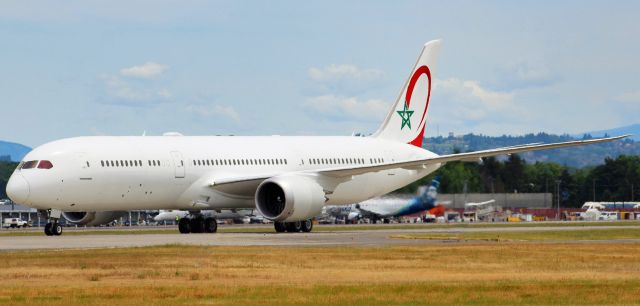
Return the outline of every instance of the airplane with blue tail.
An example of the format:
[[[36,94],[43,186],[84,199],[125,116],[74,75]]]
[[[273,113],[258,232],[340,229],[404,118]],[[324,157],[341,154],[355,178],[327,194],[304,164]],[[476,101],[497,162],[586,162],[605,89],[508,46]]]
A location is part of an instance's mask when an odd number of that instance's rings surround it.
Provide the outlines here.
[[[426,187],[422,193],[418,196],[410,198],[394,196],[389,196],[371,199],[363,202],[346,206],[327,207],[325,213],[334,217],[343,217],[349,221],[353,221],[365,218],[375,221],[381,219],[386,220],[393,217],[399,217],[411,215],[432,209],[436,206],[437,194],[437,190],[440,184],[438,176],[432,180],[430,185]]]

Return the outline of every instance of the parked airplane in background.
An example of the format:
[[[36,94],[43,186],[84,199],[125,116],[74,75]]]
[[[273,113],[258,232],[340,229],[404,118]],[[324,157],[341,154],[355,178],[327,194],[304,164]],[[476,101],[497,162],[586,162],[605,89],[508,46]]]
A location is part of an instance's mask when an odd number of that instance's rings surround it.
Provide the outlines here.
[[[39,146],[26,155],[12,175],[7,185],[7,193],[13,201],[48,212],[49,223],[45,227],[46,235],[59,235],[63,232],[58,220],[63,212],[89,212],[161,209],[189,210],[191,215],[179,221],[180,233],[216,232],[216,219],[203,216],[200,210],[255,208],[266,218],[275,222],[276,231],[312,231],[312,217],[319,214],[325,205],[342,205],[359,202],[388,193],[424,177],[449,161],[475,161],[483,157],[612,141],[625,136],[547,144],[535,144],[440,156],[422,148],[422,144],[436,63],[441,44],[437,39],[425,45],[400,94],[377,132],[370,137],[284,136],[255,137],[193,136],[100,136],[63,139]]]
[[[189,211],[183,210],[159,210],[159,211],[158,215],[154,216],[153,220],[157,222],[178,221],[183,218],[185,218],[189,215]],[[203,215],[205,215],[205,211],[202,211]]]
[[[390,217],[400,217],[414,214],[430,210],[436,206],[437,192],[440,183],[438,178],[434,178],[431,183],[420,195],[407,200],[402,198],[392,197],[386,197],[376,198],[364,201],[356,205],[356,208],[360,211],[361,217],[369,218],[375,222],[376,220],[383,219],[387,224]]]
[[[382,219],[387,224],[390,218],[406,216],[430,210],[436,206],[437,192],[440,183],[438,178],[434,178],[429,186],[425,187],[419,196],[410,198],[394,196],[388,196],[370,199],[357,204],[345,206],[327,206],[325,213],[334,217],[342,217],[349,221],[360,220],[358,219],[366,218],[375,222]]]
[[[469,202],[464,204],[466,210],[468,208],[470,209],[484,206],[495,202],[495,199],[490,199],[492,200],[489,200],[481,202]]]
[[[232,220],[236,223],[249,223],[254,220],[258,220],[258,217],[253,209],[234,209],[232,210],[226,209],[218,211],[211,210],[201,211],[204,217],[212,217],[216,219],[228,220]],[[153,218],[155,222],[170,221],[175,221],[184,218],[188,217],[190,211],[182,210],[160,210],[158,215]]]

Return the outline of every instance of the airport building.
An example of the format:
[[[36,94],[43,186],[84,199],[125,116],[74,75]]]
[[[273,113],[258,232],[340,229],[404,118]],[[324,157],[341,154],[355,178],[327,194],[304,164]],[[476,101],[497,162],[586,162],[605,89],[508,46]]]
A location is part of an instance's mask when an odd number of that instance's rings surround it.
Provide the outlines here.
[[[20,218],[21,220],[28,221],[35,226],[40,223],[39,215],[36,209],[17,204],[7,201],[6,204],[0,205],[0,223],[6,218]],[[42,221],[45,222],[44,218]]]
[[[465,209],[465,203],[477,203],[491,200],[495,200],[495,205],[505,208],[550,208],[555,207],[553,204],[553,197],[552,193],[466,193],[468,194],[458,193],[454,194],[438,194],[438,202],[443,203],[450,202],[450,204],[446,206],[453,209]]]

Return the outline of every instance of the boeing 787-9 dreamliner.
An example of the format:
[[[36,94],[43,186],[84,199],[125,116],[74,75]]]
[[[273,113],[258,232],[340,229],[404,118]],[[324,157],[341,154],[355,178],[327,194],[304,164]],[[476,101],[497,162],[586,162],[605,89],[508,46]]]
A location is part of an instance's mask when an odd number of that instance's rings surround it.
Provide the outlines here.
[[[202,216],[201,210],[256,208],[265,218],[274,221],[276,232],[312,231],[312,217],[320,214],[323,206],[356,203],[385,194],[424,177],[449,161],[475,161],[483,157],[612,141],[625,136],[547,144],[533,144],[441,156],[422,148],[423,134],[428,120],[427,113],[441,41],[435,40],[425,44],[399,96],[377,131],[369,137],[337,136],[230,136],[103,136],[68,138],[44,144],[27,154],[12,175],[7,185],[7,193],[13,201],[47,212],[49,222],[45,228],[46,235],[60,235],[62,231],[58,221],[62,214],[72,212],[78,218],[88,214],[98,219],[116,211],[162,209],[189,210],[189,217],[179,220],[180,233],[216,232],[217,224],[215,218]]]

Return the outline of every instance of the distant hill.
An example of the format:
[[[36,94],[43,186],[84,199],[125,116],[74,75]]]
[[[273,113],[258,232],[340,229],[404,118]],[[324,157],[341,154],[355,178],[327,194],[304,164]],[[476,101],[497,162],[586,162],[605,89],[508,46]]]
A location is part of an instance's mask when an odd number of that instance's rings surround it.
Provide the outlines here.
[[[610,136],[617,136],[627,134],[633,134],[630,138],[636,141],[640,141],[640,124],[635,124],[627,126],[621,127],[605,130],[594,131],[583,133],[588,134],[594,137],[602,137],[606,134]],[[575,135],[579,137],[582,137],[582,135]]]
[[[30,147],[25,146],[21,144],[10,142],[0,141],[0,160],[20,161],[28,152],[32,150]]]
[[[554,162],[559,164],[578,168],[603,164],[606,157],[616,158],[620,155],[640,155],[640,143],[630,139],[625,139],[606,143],[525,153],[520,154],[528,163],[543,162]],[[586,137],[574,137],[570,135],[555,135],[542,133],[519,136],[502,136],[496,137],[471,134],[449,137],[440,137],[424,138],[425,148],[438,154],[449,154],[457,150],[461,152],[473,151],[540,142],[547,143],[569,141],[577,139],[592,138],[587,135]]]

